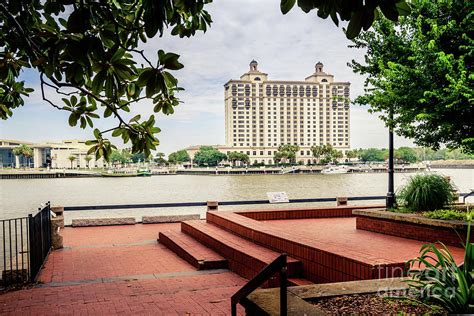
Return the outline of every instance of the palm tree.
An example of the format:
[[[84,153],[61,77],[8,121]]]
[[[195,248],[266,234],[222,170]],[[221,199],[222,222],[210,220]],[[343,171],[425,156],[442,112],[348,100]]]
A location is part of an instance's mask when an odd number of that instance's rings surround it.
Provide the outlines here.
[[[91,156],[87,156],[84,158],[87,164],[87,166],[90,170],[90,162],[93,158]]]
[[[67,158],[70,160],[71,164],[71,170],[73,167],[73,161],[76,160],[76,157],[72,155]]]
[[[20,146],[13,148],[12,152],[18,159],[22,156],[26,158],[27,160],[28,163],[30,158],[33,156],[33,151],[28,145],[24,144],[20,145]],[[16,168],[18,168],[21,166],[17,165],[16,164]]]
[[[29,165],[30,159],[33,155],[33,150],[29,147],[26,145],[22,145],[22,155],[27,159],[27,163],[28,167],[30,167],[30,163]]]
[[[16,147],[12,149],[12,151],[13,155],[17,157],[19,162],[20,156],[22,156],[22,150],[20,146],[18,147]],[[20,165],[15,163],[15,168],[20,168]]]

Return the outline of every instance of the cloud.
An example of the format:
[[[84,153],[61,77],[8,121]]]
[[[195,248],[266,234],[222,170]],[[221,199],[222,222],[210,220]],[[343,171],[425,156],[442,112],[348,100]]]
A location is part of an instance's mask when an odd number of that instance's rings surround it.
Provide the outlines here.
[[[156,61],[156,50],[161,49],[178,53],[185,68],[174,73],[185,90],[178,95],[183,102],[171,116],[157,115],[157,120],[162,130],[160,150],[167,153],[195,144],[215,144],[224,142],[224,84],[231,79],[237,79],[248,70],[248,64],[253,59],[258,60],[260,70],[269,74],[269,79],[301,80],[313,73],[315,63],[319,61],[324,63],[326,71],[335,75],[337,81],[351,81],[351,94],[353,98],[362,92],[364,79],[353,73],[346,63],[353,59],[362,60],[364,52],[346,47],[351,43],[346,38],[341,28],[336,26],[330,19],[324,20],[318,17],[314,11],[306,15],[297,7],[285,15],[281,14],[278,1],[270,0],[227,0],[211,3],[208,7],[214,22],[206,33],[200,33],[193,37],[183,39],[166,34],[161,38],[152,39],[143,46],[147,55]],[[31,140],[42,140],[52,137],[56,139],[75,137],[89,138],[92,132],[68,127],[67,116],[45,106],[36,93],[32,98],[28,99],[24,108],[15,112],[22,122],[15,124],[15,118],[0,128],[0,135]],[[351,144],[356,147],[386,147],[386,130],[382,122],[363,107],[353,106],[351,116]],[[152,105],[145,101],[131,109],[133,113],[141,113],[145,116],[152,114]],[[105,126],[111,123],[102,123],[98,126]]]

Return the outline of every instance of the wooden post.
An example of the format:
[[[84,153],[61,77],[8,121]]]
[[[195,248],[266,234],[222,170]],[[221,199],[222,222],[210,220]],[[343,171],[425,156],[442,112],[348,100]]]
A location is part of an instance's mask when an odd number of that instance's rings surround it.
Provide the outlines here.
[[[348,198],[346,197],[338,197],[336,198],[337,200],[337,206],[347,206],[348,204]]]
[[[207,201],[207,211],[217,211],[218,209],[218,201]]]
[[[57,215],[56,216],[56,217],[51,216],[51,232],[52,248],[55,249],[59,249],[63,248],[63,238],[60,233],[60,230],[64,228],[64,217],[63,213],[64,211],[64,207],[62,206],[52,206],[50,211]]]

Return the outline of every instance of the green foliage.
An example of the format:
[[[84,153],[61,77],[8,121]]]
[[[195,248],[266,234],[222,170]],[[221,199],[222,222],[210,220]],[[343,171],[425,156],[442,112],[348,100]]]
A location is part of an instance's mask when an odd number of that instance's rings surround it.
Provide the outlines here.
[[[342,158],[343,156],[342,152],[339,151],[333,148],[333,146],[329,144],[324,145],[310,147],[313,155],[317,160],[317,164],[337,163],[337,159]]]
[[[417,150],[417,154],[420,160],[445,160],[450,159],[459,160],[474,159],[474,154],[463,153],[460,149],[452,149],[452,150],[444,148],[435,151],[429,148],[424,148],[420,150]]]
[[[474,244],[470,242],[472,213],[468,217],[469,222],[465,246],[464,263],[460,266],[458,266],[448,248],[443,243],[430,244],[424,245],[420,251],[420,256],[408,262],[410,269],[408,273],[411,279],[407,281],[410,287],[421,300],[431,303],[439,304],[451,313],[474,313],[474,286],[473,282],[474,272]]]
[[[353,60],[350,64],[354,71],[367,77],[365,94],[356,98],[356,103],[369,105],[372,112],[380,112],[382,120],[398,134],[413,139],[419,145],[437,149],[443,144],[450,148],[460,148],[467,152],[474,153],[474,125],[471,120],[474,115],[473,95],[474,87],[474,76],[472,72],[473,50],[472,14],[474,7],[473,1],[457,0],[414,0],[410,2],[412,14],[401,18],[398,24],[383,18],[374,22],[373,29],[358,36],[351,47],[363,49],[368,52],[361,63]]]
[[[144,162],[150,160],[147,158],[151,156],[148,156],[148,157],[142,152],[137,152],[139,153],[135,153],[131,154],[130,159],[133,163],[135,163]]]
[[[461,211],[449,209],[439,209],[441,210],[437,210],[428,212],[424,212],[423,215],[424,216],[428,218],[434,219],[449,220],[454,220],[465,221],[466,219],[467,213]]]
[[[88,155],[84,158],[86,162],[88,167],[90,168],[90,162],[93,158],[90,156]]]
[[[368,149],[359,151],[359,155],[360,159],[365,162],[376,162],[385,161],[388,156],[388,152],[386,149],[382,149],[370,148]]]
[[[403,206],[413,211],[421,212],[422,211],[435,211],[433,210],[441,209],[448,204],[454,201],[455,198],[454,193],[454,188],[448,179],[443,176],[435,174],[417,174],[410,178],[409,182],[400,191],[398,195],[399,199],[402,203]]]
[[[355,158],[359,157],[358,156],[358,154],[356,150],[350,150],[346,152],[346,157],[350,159]]]
[[[25,99],[33,90],[19,80],[20,73],[26,68],[32,68],[39,74],[43,99],[57,109],[69,112],[69,125],[84,128],[92,128],[96,119],[113,116],[117,124],[106,131],[94,130],[95,140],[89,142],[97,159],[103,156],[107,161],[114,148],[103,134],[112,131],[112,137],[121,137],[124,143],[131,143],[133,153],[144,152],[146,157],[159,144],[156,135],[161,130],[156,126],[154,115],[142,121],[139,114],[130,120],[126,119],[131,107],[141,100],[146,99],[152,101],[154,113],[172,114],[179,102],[174,93],[180,90],[177,79],[170,73],[183,67],[177,54],[158,50],[154,56],[146,56],[142,48],[144,43],[157,35],[162,36],[166,28],[170,28],[172,36],[191,37],[198,31],[206,31],[212,20],[204,6],[212,0],[175,1],[171,0],[126,0],[118,1],[72,0],[68,1],[46,0],[5,0],[0,3],[0,23],[3,27],[0,36],[0,118],[7,119],[13,115],[13,110],[23,105]],[[64,104],[57,104],[47,98],[47,90],[62,95]]]
[[[127,163],[131,161],[131,155],[130,150],[126,149],[122,149],[124,150],[113,150],[111,154],[110,155],[110,162],[115,163],[120,163],[122,164]]]
[[[410,6],[404,0],[387,0],[357,1],[331,0],[281,0],[280,5],[281,12],[285,14],[289,12],[297,2],[298,6],[306,13],[316,8],[318,16],[325,19],[330,16],[335,24],[339,26],[339,20],[349,22],[346,32],[346,36],[351,39],[358,35],[363,28],[366,32],[370,28],[375,19],[382,13],[387,18],[393,21],[397,21],[399,17],[410,13]]]
[[[418,161],[418,159],[415,150],[411,148],[407,147],[401,147],[395,150],[394,151],[394,158],[397,162],[410,163],[414,163]]]
[[[20,146],[13,148],[12,153],[16,156],[22,156],[26,158],[31,158],[33,155],[33,149],[27,145],[25,144],[20,145]]]
[[[159,153],[156,153],[154,159],[153,157],[153,161],[159,165],[166,165],[167,163],[168,162],[164,159],[165,155],[165,154],[161,152],[157,152]]]
[[[283,144],[278,147],[278,149],[274,155],[274,159],[277,163],[282,162],[280,161],[291,163],[289,164],[294,164],[296,159],[296,154],[300,149],[299,145]]]
[[[199,151],[194,155],[194,163],[198,164],[200,166],[216,166],[222,161],[227,159],[227,156],[211,146],[201,146]]]
[[[77,159],[76,156],[72,155],[71,154],[68,158],[69,161],[70,159],[71,166],[71,170],[73,167],[73,162]]]
[[[187,151],[183,149],[176,152],[172,153],[168,156],[168,161],[173,164],[177,164],[186,162],[190,161],[190,157]]]
[[[234,164],[238,161],[242,163],[247,164],[251,161],[250,160],[247,154],[238,152],[229,152],[227,155],[227,159],[233,164]]]

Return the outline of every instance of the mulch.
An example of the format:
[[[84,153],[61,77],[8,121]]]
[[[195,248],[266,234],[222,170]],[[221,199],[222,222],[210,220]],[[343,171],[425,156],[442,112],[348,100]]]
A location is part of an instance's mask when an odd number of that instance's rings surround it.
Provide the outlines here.
[[[407,292],[392,292],[381,294],[358,294],[318,299],[312,300],[311,303],[329,314],[346,315],[352,315],[356,314],[367,315],[427,315],[446,315],[449,313],[440,306],[432,305],[428,305],[415,301],[413,297],[407,296],[411,299],[403,298]]]

